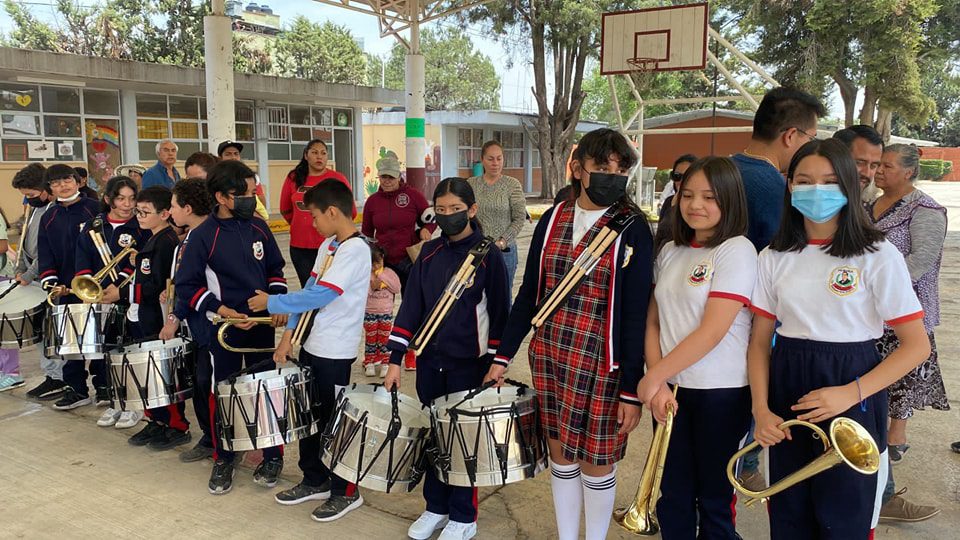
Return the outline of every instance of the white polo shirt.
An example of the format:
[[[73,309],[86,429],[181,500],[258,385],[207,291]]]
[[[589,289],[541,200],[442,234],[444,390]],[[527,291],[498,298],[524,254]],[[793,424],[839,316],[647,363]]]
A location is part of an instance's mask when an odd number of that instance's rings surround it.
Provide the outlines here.
[[[757,254],[752,243],[743,235],[726,240],[721,245],[711,248],[697,246],[677,246],[671,241],[663,247],[656,260],[654,271],[655,286],[654,293],[658,307],[661,351],[664,357],[701,325],[708,298],[723,298],[735,300],[743,304],[728,332],[718,344],[701,359],[671,378],[668,382],[692,389],[736,388],[748,385],[746,357],[751,325],[750,304],[756,277]]]
[[[884,240],[874,246],[878,250],[854,257],[840,258],[831,256],[822,249],[823,242],[810,243],[800,252],[778,252],[766,247],[759,256],[757,285],[753,297],[753,311],[762,316],[777,319],[781,324],[776,333],[786,337],[836,343],[863,342],[882,336],[884,321],[891,326],[923,317],[923,311],[914,291],[904,258],[892,244]]]
[[[302,347],[309,353],[322,358],[348,359],[357,357],[363,336],[363,322],[372,267],[370,249],[363,237],[355,236],[333,248],[333,238],[328,238],[321,244],[311,275],[316,277],[317,283],[332,288],[341,295],[316,313],[310,333]],[[329,256],[333,256],[332,264],[323,275],[318,276]]]

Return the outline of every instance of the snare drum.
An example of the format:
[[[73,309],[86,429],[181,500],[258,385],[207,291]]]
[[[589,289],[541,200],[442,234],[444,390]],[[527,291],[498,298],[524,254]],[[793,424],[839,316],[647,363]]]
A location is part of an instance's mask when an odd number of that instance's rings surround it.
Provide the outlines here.
[[[118,347],[122,344],[125,325],[125,308],[111,304],[62,304],[51,307],[44,331],[44,346],[47,357],[57,357],[67,360],[82,360],[103,359],[108,350]]]
[[[423,476],[425,447],[429,442],[430,420],[423,406],[413,398],[387,390],[381,385],[354,384],[339,389],[336,408],[324,433],[324,449],[322,461],[335,474],[362,487],[383,492],[399,491],[410,492]]]
[[[309,370],[293,365],[266,371],[247,374],[218,383],[215,387],[216,413],[220,440],[228,451],[249,451],[287,444],[317,433],[318,428],[312,405],[311,387],[312,377]]]
[[[499,486],[531,478],[546,468],[547,462],[546,440],[542,431],[535,391],[525,385],[514,383],[518,385],[460,392],[440,397],[431,403],[431,413],[435,448],[431,453],[434,468],[440,480],[449,485],[466,487]]]
[[[162,407],[185,401],[193,395],[193,374],[195,358],[195,349],[192,341],[180,338],[169,340],[158,340],[148,341],[109,351],[107,355],[110,365],[110,380],[122,410],[143,410]]]
[[[22,348],[42,342],[44,317],[46,310],[45,300],[47,296],[39,286],[31,285],[21,285],[16,287],[4,296],[0,301],[0,348]],[[2,288],[6,289],[10,285],[4,284]]]

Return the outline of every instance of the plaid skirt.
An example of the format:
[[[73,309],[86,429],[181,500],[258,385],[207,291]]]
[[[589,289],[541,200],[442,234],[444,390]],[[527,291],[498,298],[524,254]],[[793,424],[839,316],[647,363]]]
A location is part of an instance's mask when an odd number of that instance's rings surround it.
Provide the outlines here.
[[[531,341],[529,353],[533,383],[538,395],[542,422],[547,437],[559,441],[562,447],[564,458],[571,461],[581,461],[600,466],[613,464],[624,458],[627,436],[618,434],[617,414],[619,405],[620,371],[609,372],[602,360],[585,355],[576,354],[545,342],[535,336]]]

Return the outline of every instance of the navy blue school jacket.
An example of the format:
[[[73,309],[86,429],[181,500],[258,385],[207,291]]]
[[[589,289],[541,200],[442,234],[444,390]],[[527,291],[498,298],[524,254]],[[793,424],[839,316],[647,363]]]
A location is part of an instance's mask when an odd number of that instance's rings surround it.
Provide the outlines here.
[[[61,285],[68,285],[76,274],[76,254],[77,240],[85,223],[97,215],[100,205],[97,201],[81,196],[77,201],[67,207],[57,201],[43,216],[38,236],[38,267],[41,285],[46,288]],[[61,300],[67,304],[76,300],[72,295]]]
[[[190,308],[189,298],[182,298],[175,293],[175,298],[173,314],[179,321],[186,321],[193,339],[198,346],[208,346],[212,335],[213,326],[206,314]],[[188,231],[184,238],[177,247],[173,256],[173,264],[171,271],[175,286],[178,282],[179,268],[182,257],[183,249],[188,245],[192,231]]]
[[[124,248],[132,246],[137,250],[142,249],[147,240],[151,235],[150,231],[141,229],[136,218],[119,223],[108,220],[106,212],[97,215],[103,221],[102,234],[103,238],[109,249],[111,259],[121,252]],[[93,228],[93,220],[89,220],[84,225],[76,246],[76,275],[91,275],[102,269],[104,265],[89,233]],[[111,284],[118,285],[129,277],[135,270],[129,257],[125,257],[116,268],[119,276],[115,283],[107,279],[101,281],[105,285]]]
[[[164,323],[162,309],[159,296],[166,288],[167,279],[170,278],[174,253],[180,241],[172,227],[167,227],[156,235],[152,235],[141,248],[136,258],[136,276],[133,286],[132,303],[138,304],[138,315],[141,328],[144,335],[151,336],[160,332]]]
[[[509,313],[510,291],[505,263],[501,252],[494,246],[489,251],[476,271],[471,286],[466,288],[432,338],[417,365],[439,363],[428,367],[447,369],[455,366],[451,364],[460,361],[487,361],[497,348]],[[388,342],[391,353],[390,363],[400,364],[413,336],[425,321],[450,280],[460,267],[471,249],[484,237],[474,226],[474,232],[463,240],[452,242],[445,236],[427,242],[413,266],[403,295],[403,299]]]
[[[187,300],[190,309],[200,313],[211,312],[215,314],[222,304],[248,316],[253,314],[247,304],[247,300],[254,295],[256,290],[263,290],[271,294],[282,294],[287,292],[287,285],[284,276],[284,260],[275,239],[266,223],[257,216],[249,220],[223,219],[216,217],[216,210],[200,225],[191,231],[188,242],[181,248],[180,265],[175,278],[175,290],[178,297]]]

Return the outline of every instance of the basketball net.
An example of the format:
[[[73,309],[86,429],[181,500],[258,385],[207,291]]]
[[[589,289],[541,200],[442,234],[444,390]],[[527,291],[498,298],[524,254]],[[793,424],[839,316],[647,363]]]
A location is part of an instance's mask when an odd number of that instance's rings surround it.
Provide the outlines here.
[[[658,66],[660,60],[654,58],[644,57],[632,57],[625,61],[632,67],[628,75],[641,95],[645,93],[649,90],[655,76],[655,70]]]

